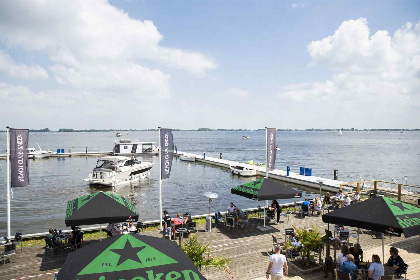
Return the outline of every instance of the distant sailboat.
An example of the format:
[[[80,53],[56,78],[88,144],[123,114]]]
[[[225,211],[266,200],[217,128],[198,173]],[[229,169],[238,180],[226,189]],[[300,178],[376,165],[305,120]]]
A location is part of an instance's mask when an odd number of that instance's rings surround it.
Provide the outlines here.
[[[342,136],[343,134],[341,129],[337,132],[337,136]]]

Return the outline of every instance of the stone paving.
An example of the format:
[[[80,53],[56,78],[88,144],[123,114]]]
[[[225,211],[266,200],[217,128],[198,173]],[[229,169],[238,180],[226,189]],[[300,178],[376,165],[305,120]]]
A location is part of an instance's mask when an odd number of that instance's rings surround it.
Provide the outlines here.
[[[209,247],[212,251],[211,255],[215,256],[219,255],[229,257],[232,261],[227,272],[212,268],[202,272],[208,280],[265,280],[265,273],[272,248],[272,235],[278,237],[280,241],[284,241],[284,229],[293,226],[311,228],[317,226],[323,232],[328,226],[322,222],[320,217],[307,217],[302,219],[289,215],[290,219],[277,225],[270,224],[271,229],[261,232],[256,226],[262,226],[262,219],[251,219],[247,227],[236,229],[226,229],[220,225],[214,228],[212,232],[204,232],[204,226],[199,227],[197,236],[202,242],[209,243]],[[25,279],[32,278],[37,280],[54,279],[54,273],[61,268],[67,256],[67,252],[59,253],[53,256],[45,256],[43,248],[38,247],[23,248],[22,252],[18,248],[16,256],[12,257],[10,261],[0,265],[0,279]],[[400,251],[400,255],[409,266],[407,278],[411,280],[420,279],[420,236],[410,238],[398,237],[385,237],[385,258],[389,257],[389,246],[396,246]],[[365,260],[370,258],[373,253],[382,256],[381,239],[377,239],[368,232],[359,235],[361,245],[364,251]],[[291,271],[287,279],[296,280],[300,279],[309,280],[324,279],[323,272],[312,273],[308,275],[297,275]],[[160,236],[159,232],[147,232],[146,235]],[[355,243],[357,239],[350,236],[350,243]],[[84,246],[97,241],[86,241]]]

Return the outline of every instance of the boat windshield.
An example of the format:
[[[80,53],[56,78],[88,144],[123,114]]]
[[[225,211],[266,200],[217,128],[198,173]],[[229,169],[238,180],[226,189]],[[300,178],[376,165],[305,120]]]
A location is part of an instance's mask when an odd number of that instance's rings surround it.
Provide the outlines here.
[[[96,167],[97,168],[111,169],[115,166],[114,162],[105,160],[98,160]]]

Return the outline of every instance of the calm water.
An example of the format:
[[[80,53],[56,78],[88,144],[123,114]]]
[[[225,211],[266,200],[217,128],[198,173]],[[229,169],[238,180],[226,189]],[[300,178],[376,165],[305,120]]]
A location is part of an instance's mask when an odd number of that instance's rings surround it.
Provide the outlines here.
[[[404,176],[410,185],[420,185],[420,132],[393,133],[383,132],[344,132],[340,138],[331,132],[277,132],[277,143],[281,150],[277,153],[276,168],[284,170],[287,165],[291,166],[293,172],[298,172],[300,166],[311,167],[314,175],[332,179],[334,169],[339,169],[339,180],[349,181],[368,180],[372,177],[376,179],[389,180],[393,179],[405,183]],[[49,228],[65,229],[64,220],[66,204],[68,200],[93,192],[84,180],[95,166],[97,157],[85,158],[55,158],[40,160],[30,160],[30,186],[22,188],[14,188],[11,205],[12,217],[12,234],[19,230],[25,234],[45,231]],[[182,162],[174,159],[171,177],[163,181],[162,195],[164,208],[173,216],[178,212],[182,213],[189,212],[194,215],[206,213],[208,209],[208,200],[202,194],[207,191],[217,192],[220,197],[212,202],[212,210],[224,211],[231,200],[240,208],[256,207],[262,203],[230,194],[230,188],[251,180],[231,175],[229,171],[203,164]],[[244,162],[248,160],[259,162],[265,162],[265,131],[241,132],[215,132],[174,132],[174,140],[178,150],[216,157],[223,152],[223,158]],[[91,151],[110,151],[116,138],[114,133],[30,133],[30,147],[37,147],[37,142],[45,149],[55,150],[59,148],[75,151],[85,151],[86,147]],[[111,191],[130,198],[135,204],[140,215],[140,220],[159,219],[159,201],[158,156],[143,156],[142,160],[153,161],[155,165],[149,178],[135,185],[123,187]],[[0,160],[0,236],[5,235],[6,229],[6,160]],[[157,142],[158,137],[157,132],[123,132],[123,138]],[[6,145],[6,133],[1,133],[0,138],[0,153],[5,153]],[[241,140],[242,135],[251,136],[250,140]]]

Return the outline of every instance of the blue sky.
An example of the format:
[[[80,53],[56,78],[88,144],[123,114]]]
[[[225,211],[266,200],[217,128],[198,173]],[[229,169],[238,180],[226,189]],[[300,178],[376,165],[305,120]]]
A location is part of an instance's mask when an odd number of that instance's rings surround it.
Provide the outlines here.
[[[103,1],[0,1],[0,14],[0,126],[40,128],[153,128],[158,126],[180,128],[258,128],[269,126],[280,128],[418,128],[420,113],[420,2],[415,1]]]

